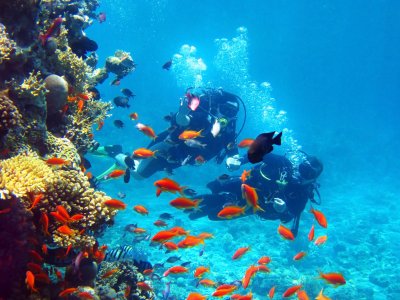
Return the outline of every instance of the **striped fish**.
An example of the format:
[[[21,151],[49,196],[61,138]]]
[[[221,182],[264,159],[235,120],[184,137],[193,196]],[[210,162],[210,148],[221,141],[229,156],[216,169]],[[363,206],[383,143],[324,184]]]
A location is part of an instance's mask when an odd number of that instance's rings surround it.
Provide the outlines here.
[[[132,261],[137,268],[138,268],[139,272],[143,272],[146,269],[151,269],[152,267],[151,263],[150,263],[144,259],[146,259],[144,253],[141,253],[140,250],[128,245],[123,245],[125,246],[120,246],[109,250],[106,252],[105,261],[111,262],[122,261]]]

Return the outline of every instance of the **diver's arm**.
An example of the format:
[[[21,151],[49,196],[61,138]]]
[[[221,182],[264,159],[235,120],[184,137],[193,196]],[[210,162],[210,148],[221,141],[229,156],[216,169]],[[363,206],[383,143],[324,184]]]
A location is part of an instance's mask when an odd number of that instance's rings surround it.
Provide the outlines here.
[[[190,123],[190,116],[189,118],[190,109],[188,106],[187,101],[183,100],[181,100],[180,106],[178,111],[175,117],[175,120],[178,125],[182,127],[187,127]]]

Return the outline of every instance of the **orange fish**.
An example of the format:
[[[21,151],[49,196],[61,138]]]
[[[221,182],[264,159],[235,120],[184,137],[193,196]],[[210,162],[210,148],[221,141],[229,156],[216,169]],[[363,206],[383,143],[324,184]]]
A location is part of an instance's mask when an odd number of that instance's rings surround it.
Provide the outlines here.
[[[142,215],[148,215],[149,213],[149,212],[144,206],[140,205],[136,205],[135,207],[134,205],[134,210],[138,213]]]
[[[43,254],[47,255],[48,253],[48,248],[46,244],[43,244],[42,246],[42,250]]]
[[[186,231],[184,228],[177,226],[175,227],[174,227],[168,230],[171,232],[176,233],[177,236],[189,235],[189,231]]]
[[[102,275],[101,277],[102,279],[107,278],[111,276],[120,270],[118,268],[114,268],[114,269],[109,270]]]
[[[136,227],[133,231],[133,233],[138,234],[142,234],[146,233],[146,230],[142,228]]]
[[[209,268],[203,266],[199,266],[198,269],[197,267],[194,273],[194,277],[196,278],[200,278],[207,272],[209,272]]]
[[[141,123],[137,123],[136,128],[140,131],[142,132],[147,136],[155,140],[157,137],[153,129],[149,126],[145,125]]]
[[[123,210],[126,209],[126,204],[119,200],[115,199],[111,199],[103,202],[106,206],[111,208]]]
[[[200,284],[207,287],[212,287],[216,285],[216,282],[212,281],[214,280],[207,279],[203,279],[199,281],[199,285]]]
[[[317,238],[316,239],[314,242],[315,245],[319,246],[323,245],[327,240],[328,238],[325,234],[324,236],[320,236]]]
[[[223,285],[219,285],[216,289],[217,290],[225,290],[229,289],[233,290],[237,289],[237,286],[232,284],[221,284]]]
[[[31,272],[36,273],[42,273],[43,271],[42,267],[38,264],[30,262],[31,263],[27,263],[27,267]]]
[[[254,139],[248,138],[244,139],[238,144],[239,149],[240,148],[246,148],[250,147],[250,146],[254,141]]]
[[[166,227],[167,225],[168,224],[164,221],[162,220],[158,220],[153,223],[153,224],[158,227]]]
[[[325,273],[319,272],[319,277],[320,279],[324,279],[326,282],[336,286],[347,284],[345,279],[341,273]]]
[[[179,136],[178,138],[182,140],[185,140],[194,139],[198,137],[204,137],[201,134],[203,130],[203,129],[199,131],[187,130],[183,131]]]
[[[293,258],[293,260],[300,260],[306,256],[306,252],[302,252],[304,251],[297,253]]]
[[[212,234],[206,232],[202,232],[204,233],[200,233],[200,234],[196,236],[199,238],[204,240],[205,239],[215,238],[214,237]]]
[[[322,288],[320,292],[315,299],[318,300],[330,300],[332,299],[323,294],[323,290]]]
[[[40,194],[35,195],[32,200],[32,204],[30,208],[28,209],[29,211],[33,209],[40,201],[41,200],[42,200],[44,196],[41,192]]]
[[[242,285],[244,289],[246,289],[250,283],[250,281],[254,276],[258,270],[258,267],[251,265],[246,271],[244,278],[242,280]]]
[[[163,192],[167,192],[174,193],[179,192],[183,197],[184,195],[183,191],[187,188],[185,187],[181,187],[178,183],[171,179],[167,178],[164,178],[160,180],[154,182],[154,186],[158,187],[157,188],[157,191]]]
[[[137,120],[138,119],[138,115],[135,111],[133,114],[132,112],[129,116],[131,120]]]
[[[109,178],[117,178],[122,176],[126,173],[125,172],[124,170],[115,170],[113,171],[107,175],[106,176],[107,180]]]
[[[181,266],[173,266],[163,273],[164,278],[165,277],[169,275],[170,274],[177,274],[186,273],[188,272],[188,268]]]
[[[191,292],[186,299],[187,300],[206,300],[207,298],[207,297],[199,293],[195,292]]]
[[[68,288],[66,289],[61,292],[60,292],[58,296],[61,297],[65,297],[71,295],[71,294],[76,292],[77,290],[78,292],[78,288]]]
[[[69,221],[66,219],[57,212],[50,212],[50,215],[57,221],[63,224],[65,224]]]
[[[137,287],[142,290],[148,291],[152,291],[153,290],[148,284],[143,281],[139,281],[141,282],[137,282]]]
[[[133,151],[133,156],[137,157],[138,158],[148,158],[152,157],[156,158],[155,154],[157,151],[158,150],[153,151],[149,149],[145,148],[139,148]]]
[[[80,292],[79,294],[78,292],[78,297],[81,299],[85,299],[90,300],[94,299],[93,295],[91,293],[87,292]]]
[[[1,210],[0,209],[0,214],[6,214],[10,212],[11,210],[11,208],[6,208]]]
[[[290,229],[289,229],[282,225],[279,225],[278,229],[278,233],[285,239],[290,240],[294,240],[295,238],[293,234]]]
[[[46,162],[47,164],[52,165],[58,166],[62,165],[66,165],[70,164],[70,162],[61,158],[53,157],[46,160]]]
[[[61,272],[57,269],[55,269],[55,273],[57,277],[58,280],[61,281],[63,280],[63,277]]]
[[[102,129],[104,125],[104,121],[100,121],[97,123],[97,127],[96,130],[98,131]]]
[[[263,265],[259,265],[258,267],[257,265],[257,271],[265,273],[269,273],[271,272],[269,268],[267,266]]]
[[[253,212],[255,212],[259,210],[264,211],[258,204],[258,196],[255,188],[252,187],[246,184],[242,184],[241,186],[242,192],[242,196],[247,202],[249,206],[253,207]]]
[[[211,295],[214,297],[223,297],[232,293],[233,293],[234,289],[219,289],[218,291],[218,289]]]
[[[39,254],[34,250],[29,250],[28,252],[31,258],[38,262],[42,263],[44,260],[40,254]]]
[[[144,275],[150,275],[155,271],[152,269],[145,269],[143,272]]]
[[[270,299],[274,299],[273,298],[275,294],[275,288],[277,287],[273,286],[269,291],[268,295]]]
[[[251,171],[252,170],[246,171],[248,170],[243,170],[243,171],[240,178],[241,178],[242,183],[243,183],[250,177]]]
[[[241,247],[243,248],[239,248],[234,254],[232,258],[234,260],[241,258],[249,249],[250,251],[250,247]]]
[[[325,228],[327,228],[327,222],[326,218],[322,212],[311,208],[311,214],[312,212],[319,225]]]
[[[177,245],[175,243],[171,242],[166,242],[162,244],[170,251],[174,251],[179,249]]]
[[[290,287],[283,293],[282,297],[285,298],[290,297],[296,293],[296,292],[302,288],[302,285],[298,285]]]
[[[163,243],[177,236],[177,234],[176,232],[166,231],[161,231],[157,233],[152,237],[151,241],[156,242]]]
[[[314,233],[315,229],[313,224],[309,232],[308,236],[308,240],[311,241],[314,239]]]
[[[267,264],[271,262],[271,258],[267,256],[264,256],[260,258],[257,263],[260,264]]]
[[[81,113],[83,109],[84,105],[84,101],[83,100],[79,100],[77,104],[77,109],[78,113]]]
[[[77,215],[73,215],[70,219],[69,221],[72,222],[76,222],[82,220],[84,217],[84,215],[80,214],[75,214]]]
[[[204,240],[199,238],[195,236],[189,236],[189,235],[183,240],[181,241],[176,245],[180,248],[188,248],[196,246],[200,244],[204,244]]]
[[[40,273],[35,275],[35,280],[38,282],[47,283],[45,284],[50,284],[51,282],[50,278],[49,277],[46,273]]]
[[[249,294],[245,295],[235,294],[231,296],[231,299],[236,300],[252,300],[253,298],[253,296],[251,292]]]
[[[218,213],[218,217],[221,218],[231,219],[231,218],[239,216],[243,214],[243,215],[245,214],[246,206],[242,207],[236,206],[226,206]]]
[[[55,207],[57,208],[56,209],[59,215],[61,215],[64,219],[69,220],[70,218],[70,216],[68,212],[63,206],[59,205]]]
[[[34,292],[38,292],[38,290],[34,287],[35,283],[35,278],[34,274],[30,271],[28,271],[26,272],[26,276],[25,283],[26,283],[28,288],[32,291]]]
[[[187,300],[206,300],[207,298],[207,297],[199,293],[195,292],[191,292],[186,299]]]
[[[93,178],[93,174],[90,172],[88,172],[85,174],[89,180]]]
[[[130,294],[131,290],[131,286],[129,285],[127,285],[125,289],[124,294],[125,298],[128,298]]]
[[[184,197],[180,197],[170,201],[170,205],[176,208],[181,209],[187,209],[198,208],[199,203],[203,200],[200,199],[196,200],[192,200],[188,198]]]
[[[299,290],[298,292],[297,290],[297,294],[298,300],[309,300],[309,298],[305,290]]]
[[[75,231],[70,228],[66,225],[63,225],[57,228],[58,233],[59,232],[66,235],[70,236],[75,234]]]

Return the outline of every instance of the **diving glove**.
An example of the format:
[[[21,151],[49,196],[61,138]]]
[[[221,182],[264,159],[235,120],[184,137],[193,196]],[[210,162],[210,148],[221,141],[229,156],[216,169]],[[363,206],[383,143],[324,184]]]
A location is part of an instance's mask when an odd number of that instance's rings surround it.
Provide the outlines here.
[[[228,157],[226,160],[226,166],[229,171],[234,171],[239,169],[241,165],[240,157],[239,155],[235,155],[231,157]]]

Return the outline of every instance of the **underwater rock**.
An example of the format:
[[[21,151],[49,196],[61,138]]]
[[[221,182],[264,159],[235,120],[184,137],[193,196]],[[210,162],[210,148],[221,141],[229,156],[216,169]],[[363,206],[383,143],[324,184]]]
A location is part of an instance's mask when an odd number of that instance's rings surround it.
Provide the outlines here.
[[[93,71],[93,73],[89,76],[91,77],[90,79],[93,85],[101,84],[102,83],[109,77],[109,75],[106,68],[97,68],[97,69]]]
[[[107,72],[111,72],[117,75],[117,78],[121,79],[122,78],[129,74],[130,72],[134,71],[136,66],[130,54],[130,53],[121,50],[117,50],[114,55],[115,56],[111,56],[106,59],[106,66]]]
[[[68,92],[68,85],[67,81],[58,75],[53,74],[45,77],[45,86],[48,91],[46,96],[47,106],[48,115],[59,113],[62,108],[65,104],[67,100]]]
[[[369,281],[374,284],[381,287],[385,288],[389,286],[390,284],[390,280],[386,274],[384,273],[380,273],[379,269],[369,275]]]

